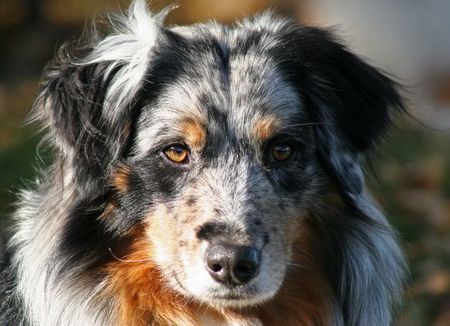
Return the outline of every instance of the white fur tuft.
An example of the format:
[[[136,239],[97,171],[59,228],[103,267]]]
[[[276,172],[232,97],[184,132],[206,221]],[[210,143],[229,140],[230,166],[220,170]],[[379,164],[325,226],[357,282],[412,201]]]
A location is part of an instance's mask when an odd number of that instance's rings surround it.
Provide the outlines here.
[[[138,91],[146,73],[151,53],[155,46],[157,40],[158,32],[162,25],[165,17],[170,10],[164,10],[156,15],[152,15],[147,6],[145,0],[136,0],[132,2],[126,15],[118,17],[111,23],[113,32],[95,45],[93,51],[81,64],[90,64],[104,62],[109,62],[109,66],[105,75],[106,79],[112,71],[119,67],[108,88],[105,100],[105,114],[108,119],[114,121],[120,112],[120,108],[129,103]]]

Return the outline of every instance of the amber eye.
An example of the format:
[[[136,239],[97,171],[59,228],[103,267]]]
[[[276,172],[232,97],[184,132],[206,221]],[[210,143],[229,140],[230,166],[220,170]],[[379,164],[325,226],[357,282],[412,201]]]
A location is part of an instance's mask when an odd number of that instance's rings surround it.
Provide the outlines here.
[[[176,144],[172,145],[166,149],[164,151],[165,156],[171,161],[178,164],[187,163],[187,162],[189,158],[189,152],[188,148],[184,145],[180,144]]]
[[[293,152],[293,150],[291,146],[286,144],[275,144],[272,148],[272,153],[271,151],[272,156],[275,160],[280,162],[288,160],[291,156]]]

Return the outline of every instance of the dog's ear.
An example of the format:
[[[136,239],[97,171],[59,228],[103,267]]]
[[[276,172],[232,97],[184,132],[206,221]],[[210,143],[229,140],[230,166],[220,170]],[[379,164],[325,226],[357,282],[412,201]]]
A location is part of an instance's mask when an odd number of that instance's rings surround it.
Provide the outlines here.
[[[78,46],[70,50],[63,47],[54,63],[47,68],[40,93],[34,107],[34,117],[49,130],[49,138],[64,161],[74,172],[74,180],[82,194],[88,196],[95,192],[103,191],[110,170],[125,153],[130,140],[130,134],[133,128],[132,121],[139,98],[138,94],[143,83],[150,59],[156,45],[159,32],[166,11],[152,17],[143,1],[134,1],[127,15],[112,18],[111,32],[105,37],[96,36],[88,45]]]
[[[278,56],[280,66],[301,95],[314,126],[318,151],[324,163],[345,193],[351,195],[357,195],[363,191],[364,179],[360,160],[382,135],[390,125],[392,116],[403,109],[402,99],[396,89],[397,85],[385,75],[350,52],[329,32],[321,29],[308,27],[294,27],[287,33],[281,43],[283,47]]]

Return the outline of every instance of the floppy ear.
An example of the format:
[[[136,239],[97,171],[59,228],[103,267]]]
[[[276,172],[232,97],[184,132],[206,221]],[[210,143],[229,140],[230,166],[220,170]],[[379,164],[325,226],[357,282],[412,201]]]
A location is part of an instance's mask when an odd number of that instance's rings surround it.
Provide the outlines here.
[[[349,195],[357,195],[363,191],[364,179],[360,160],[388,128],[394,113],[403,109],[402,100],[396,89],[396,84],[386,76],[350,52],[328,31],[309,27],[298,27],[285,35],[282,43],[284,53],[278,56],[280,66],[286,73],[291,82],[296,86],[304,101],[311,120],[316,123],[315,132],[319,153],[324,163],[344,192]]]
[[[158,32],[165,13],[152,17],[146,6],[144,1],[139,0],[132,3],[127,16],[111,17],[113,31],[107,36],[70,51],[63,47],[54,63],[46,71],[40,94],[35,104],[34,117],[49,129],[49,138],[66,164],[74,171],[74,181],[81,193],[87,196],[103,191],[110,170],[127,151],[133,127],[132,122],[139,99],[138,95],[143,83],[151,54],[156,45]]]

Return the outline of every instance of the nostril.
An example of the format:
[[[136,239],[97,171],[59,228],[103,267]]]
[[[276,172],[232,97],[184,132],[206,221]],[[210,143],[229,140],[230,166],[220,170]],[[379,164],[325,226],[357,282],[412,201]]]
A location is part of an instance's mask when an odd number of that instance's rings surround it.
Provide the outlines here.
[[[250,264],[246,263],[240,263],[242,264],[238,264],[235,269],[235,272],[241,274],[248,274],[252,273],[252,272],[254,268]]]
[[[205,261],[206,269],[213,279],[217,281],[222,283],[230,281],[230,276],[229,265],[231,260],[230,257],[230,250],[225,246],[220,244],[216,244],[208,247],[204,257]]]
[[[219,264],[212,264],[210,268],[211,270],[212,271],[216,273],[221,271],[222,270],[222,266]]]
[[[253,247],[240,247],[237,254],[236,258],[235,263],[231,271],[233,279],[236,283],[240,283],[240,284],[249,282],[252,279],[259,273],[260,261],[260,251]]]

